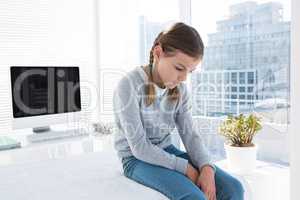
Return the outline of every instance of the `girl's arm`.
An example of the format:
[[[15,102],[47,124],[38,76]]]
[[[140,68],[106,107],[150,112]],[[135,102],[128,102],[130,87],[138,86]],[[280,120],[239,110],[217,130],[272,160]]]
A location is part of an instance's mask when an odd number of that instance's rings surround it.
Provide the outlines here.
[[[186,85],[182,82],[180,91],[181,99],[180,97],[179,107],[177,112],[175,122],[176,120],[176,126],[187,152],[191,159],[194,164],[201,170],[204,165],[210,165],[215,171],[216,169],[211,159],[208,151],[203,143],[202,139],[200,134],[196,132],[193,126],[192,112],[191,111],[192,106],[190,98],[190,94],[188,93]]]
[[[117,88],[114,93],[113,101],[114,109],[117,121],[116,121],[119,132],[116,134],[124,134],[128,142],[133,155],[138,159],[151,164],[157,165],[181,172],[183,174],[187,173],[186,172],[188,161],[185,159],[176,156],[167,152],[151,143],[146,136],[146,133],[143,127],[140,116],[138,100],[138,96],[135,89],[128,78],[123,78],[119,83]]]

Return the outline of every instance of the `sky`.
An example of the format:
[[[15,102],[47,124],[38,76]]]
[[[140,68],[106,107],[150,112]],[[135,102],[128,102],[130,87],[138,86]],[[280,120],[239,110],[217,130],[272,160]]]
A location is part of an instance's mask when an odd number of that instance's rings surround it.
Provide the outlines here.
[[[114,65],[119,66],[125,63],[134,64],[133,60],[137,61],[139,59],[136,50],[139,46],[139,34],[140,34],[138,17],[143,15],[147,17],[148,20],[155,22],[164,22],[173,20],[178,21],[179,19],[179,7],[178,2],[183,0],[119,0],[100,0],[100,39],[102,51],[102,56],[101,61],[108,65]],[[245,0],[191,0],[192,14],[192,24],[199,32],[205,44],[207,44],[207,34],[215,32],[216,28],[216,21],[224,19],[228,12],[230,5],[247,1]],[[274,0],[272,1],[283,3],[285,20],[290,20],[290,8],[291,0]],[[257,3],[271,2],[269,0],[256,0]],[[111,51],[111,46],[119,47]],[[119,59],[115,59],[115,55],[119,54]],[[121,31],[124,37],[119,37]]]
[[[246,0],[210,0],[204,1],[196,0],[192,0],[192,25],[195,26],[200,33],[205,43],[206,41],[207,43],[207,34],[215,32],[216,28],[216,21],[223,19],[229,14],[229,9],[230,5],[236,4],[239,3],[246,2]],[[283,5],[284,15],[284,20],[290,20],[291,11],[291,0],[273,0],[273,2],[278,2],[282,4]],[[256,0],[255,2],[259,4],[263,3],[270,2],[270,0]]]
[[[192,25],[195,26],[202,36],[205,42],[207,39],[207,34],[210,33],[215,32],[216,26],[216,21],[223,19],[228,15],[230,5],[245,2],[250,0],[205,0],[207,1],[199,0],[191,0],[192,12]],[[178,1],[182,1],[185,0],[179,0],[177,1],[173,0],[154,0],[150,1],[137,1],[138,4],[137,8],[138,12],[142,15],[148,16],[152,21],[167,21],[171,18],[174,19],[178,18]],[[282,4],[284,9],[284,20],[290,20],[291,0],[273,0],[273,2],[278,2]],[[270,0],[253,0],[259,4],[263,3],[270,2]]]

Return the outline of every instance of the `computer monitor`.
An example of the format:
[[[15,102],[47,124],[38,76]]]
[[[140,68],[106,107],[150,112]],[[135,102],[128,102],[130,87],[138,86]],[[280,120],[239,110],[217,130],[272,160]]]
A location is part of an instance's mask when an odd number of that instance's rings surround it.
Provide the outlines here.
[[[12,103],[13,117],[13,129],[33,128],[34,133],[35,132],[49,131],[49,126],[51,125],[70,122],[71,119],[75,119],[74,114],[81,112],[80,82],[79,71],[79,67],[73,67],[49,66],[45,67],[41,66],[11,66],[10,70],[11,78]]]

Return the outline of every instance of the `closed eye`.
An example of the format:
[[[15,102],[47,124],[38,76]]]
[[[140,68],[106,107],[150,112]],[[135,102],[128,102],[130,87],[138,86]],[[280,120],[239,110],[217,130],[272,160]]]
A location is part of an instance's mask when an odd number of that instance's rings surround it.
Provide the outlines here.
[[[175,66],[175,69],[178,71],[182,71],[187,70],[185,68],[181,68],[177,66]],[[193,70],[189,72],[191,74],[193,74],[191,73],[195,70]]]
[[[181,71],[185,70],[181,68],[175,66],[176,70]]]

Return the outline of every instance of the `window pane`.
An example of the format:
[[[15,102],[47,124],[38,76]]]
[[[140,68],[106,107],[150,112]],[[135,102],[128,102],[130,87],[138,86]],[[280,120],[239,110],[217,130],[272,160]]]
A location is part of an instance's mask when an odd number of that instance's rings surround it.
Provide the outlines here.
[[[239,83],[241,84],[245,84],[245,72],[240,72],[239,75]]]
[[[224,90],[215,90],[216,96],[225,96],[235,97],[234,93],[242,93],[252,97],[250,101],[240,109],[234,106],[229,109],[225,105],[225,97],[220,102],[221,111],[216,111],[225,115],[231,113],[238,114],[255,112],[262,115],[264,121],[284,124],[288,122],[289,92],[289,85],[290,41],[290,15],[289,4],[290,0],[278,0],[274,2],[262,0],[248,2],[232,0],[222,2],[215,0],[209,1],[204,6],[198,1],[192,0],[192,24],[199,32],[205,44],[205,52],[202,64],[202,70],[195,73],[204,73],[209,72],[209,77],[204,78],[210,84],[223,85]],[[266,112],[282,113],[280,117],[277,114],[264,117]],[[208,111],[214,117],[216,113]],[[199,83],[192,83],[195,86]],[[210,106],[208,101],[207,108]],[[223,83],[220,77],[223,77]]]
[[[237,92],[237,87],[231,87],[231,92]]]
[[[254,73],[252,72],[248,72],[248,77],[247,81],[248,79],[248,84],[254,84]]]
[[[239,92],[245,92],[245,87],[239,87]]]
[[[231,74],[231,80],[232,84],[237,84],[237,73],[235,72]]]
[[[216,81],[209,81],[210,85],[214,84],[224,89],[210,92],[210,96],[214,93],[218,101],[218,105],[214,104],[210,101],[206,101],[198,112],[193,112],[193,115],[205,120],[221,116],[255,113],[265,122],[269,122],[273,123],[277,126],[282,126],[285,131],[289,120],[289,79],[290,57],[290,0],[277,0],[273,1],[265,0],[250,1],[242,0],[236,0],[220,1],[216,0],[204,1],[192,0],[191,4],[192,8],[191,13],[192,24],[199,32],[205,44],[204,55],[200,72],[196,72],[193,76],[198,73],[215,75]],[[213,155],[222,155],[223,150],[215,148],[211,149]],[[283,154],[279,151],[277,155],[268,155],[273,157],[271,158],[280,157],[277,161],[287,159],[279,156]],[[210,129],[217,130],[216,123],[212,122]],[[200,82],[193,82],[193,87],[197,86]],[[213,146],[211,139],[207,146]],[[206,98],[200,95],[196,97],[200,99]],[[219,81],[221,76],[224,81]],[[275,150],[276,147],[269,147]],[[201,112],[202,108],[206,112]]]
[[[100,64],[99,68],[100,72],[101,110],[101,115],[102,119],[113,119],[112,104],[112,97],[115,86],[119,79],[125,75],[125,73],[137,66],[149,64],[149,53],[155,38],[161,31],[174,22],[183,20],[181,16],[179,1],[169,0],[160,1],[158,0],[149,1],[145,0],[101,0],[99,4],[99,41],[100,53],[99,57]],[[168,11],[164,10],[167,6]]]
[[[253,87],[248,87],[248,93],[254,92],[253,91]]]

